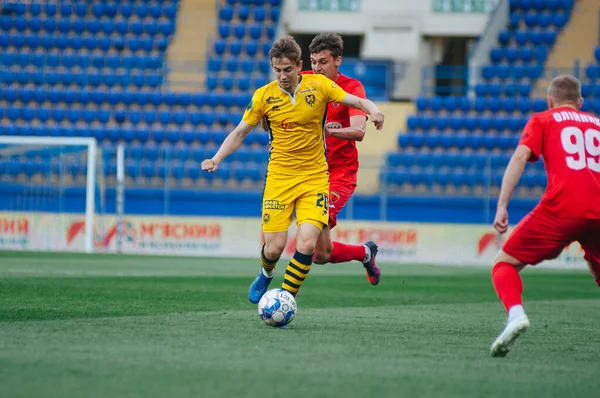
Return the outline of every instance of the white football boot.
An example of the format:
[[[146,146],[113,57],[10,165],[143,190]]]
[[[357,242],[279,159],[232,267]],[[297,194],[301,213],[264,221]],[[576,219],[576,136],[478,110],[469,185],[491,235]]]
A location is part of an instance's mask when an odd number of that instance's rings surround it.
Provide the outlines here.
[[[508,321],[506,326],[502,333],[497,337],[491,347],[491,355],[494,357],[504,357],[508,352],[510,347],[516,340],[520,336],[526,333],[530,325],[528,317],[523,312],[523,314]]]

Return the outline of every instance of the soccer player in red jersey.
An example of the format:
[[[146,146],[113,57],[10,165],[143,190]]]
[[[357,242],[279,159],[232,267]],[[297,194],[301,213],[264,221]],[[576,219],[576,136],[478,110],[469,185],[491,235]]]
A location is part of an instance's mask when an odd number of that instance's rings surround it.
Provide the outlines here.
[[[553,79],[548,90],[548,111],[534,114],[526,125],[519,143],[508,165],[503,178],[493,227],[502,235],[508,228],[508,202],[522,174],[527,161],[533,162],[543,158],[548,178],[548,185],[539,203],[516,227],[504,244],[496,258],[492,271],[492,282],[497,293],[508,313],[508,320],[505,328],[491,346],[491,356],[505,356],[509,348],[519,336],[526,332],[530,324],[523,307],[522,296],[523,285],[519,273],[526,265],[535,265],[545,260],[556,258],[564,248],[576,240],[581,244],[590,272],[600,287],[600,119],[579,110],[582,104],[580,83],[574,76],[562,75]]]
[[[364,112],[338,103],[329,103],[325,131],[330,178],[330,194],[329,225],[324,228],[317,243],[313,257],[313,261],[318,264],[347,262],[353,260],[360,261],[366,269],[367,278],[372,285],[378,285],[380,278],[380,270],[375,262],[378,249],[377,245],[371,241],[361,245],[354,245],[337,242],[332,242],[330,230],[337,225],[337,216],[354,192],[357,184],[357,176],[359,165],[356,142],[363,140],[365,133],[367,116]],[[364,88],[360,81],[346,76],[339,72],[339,67],[342,63],[343,39],[335,33],[321,33],[314,38],[309,47],[311,64],[313,73],[324,75],[334,82],[347,92],[361,98],[366,97]]]

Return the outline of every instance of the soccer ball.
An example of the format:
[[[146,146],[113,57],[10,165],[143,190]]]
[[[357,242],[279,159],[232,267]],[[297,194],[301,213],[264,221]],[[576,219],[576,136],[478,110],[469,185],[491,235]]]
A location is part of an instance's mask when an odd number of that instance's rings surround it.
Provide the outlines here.
[[[291,293],[283,289],[273,289],[266,292],[262,297],[258,304],[258,314],[265,323],[266,325],[274,327],[282,327],[290,323],[293,319],[297,311],[297,307],[295,299]]]

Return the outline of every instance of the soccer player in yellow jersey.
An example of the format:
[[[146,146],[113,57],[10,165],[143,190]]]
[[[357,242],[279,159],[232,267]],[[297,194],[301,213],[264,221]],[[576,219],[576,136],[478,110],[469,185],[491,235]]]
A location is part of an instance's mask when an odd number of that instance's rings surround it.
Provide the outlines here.
[[[323,126],[328,102],[335,102],[366,111],[378,130],[383,127],[384,116],[373,102],[348,94],[332,81],[322,75],[299,75],[302,68],[301,49],[292,37],[283,37],[275,42],[269,54],[276,80],[256,90],[239,124],[227,137],[213,158],[202,161],[202,169],[211,172],[216,170],[222,161],[239,147],[248,133],[265,117],[269,130],[271,147],[262,205],[262,227],[265,239],[261,252],[262,269],[249,289],[249,301],[257,303],[268,288],[274,276],[275,266],[286,246],[288,230],[295,214],[298,227],[296,239],[296,251],[285,272],[282,288],[296,295],[312,265],[312,256],[321,231],[328,223],[328,210],[329,177]]]

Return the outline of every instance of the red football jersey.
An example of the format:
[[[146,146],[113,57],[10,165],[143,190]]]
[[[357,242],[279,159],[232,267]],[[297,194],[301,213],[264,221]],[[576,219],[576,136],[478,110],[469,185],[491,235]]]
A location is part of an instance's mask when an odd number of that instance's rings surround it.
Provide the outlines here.
[[[589,114],[566,107],[561,107],[534,114],[525,127],[520,142],[532,150],[532,155],[529,161],[537,161],[541,155],[543,159],[548,177],[548,184],[540,203],[545,206],[558,216],[563,217],[594,219],[600,219],[600,120],[596,117]]]
[[[356,146],[356,141],[327,136],[326,141],[329,170],[339,168],[343,168],[357,171],[359,167],[358,154]],[[366,113],[360,110],[337,103],[329,103],[327,111],[327,123],[332,122],[336,122],[341,124],[343,128],[350,127],[350,116],[362,115],[366,117]],[[340,73],[335,83],[348,93],[361,98],[366,98],[365,90],[361,82]],[[312,73],[309,70],[301,74]]]

